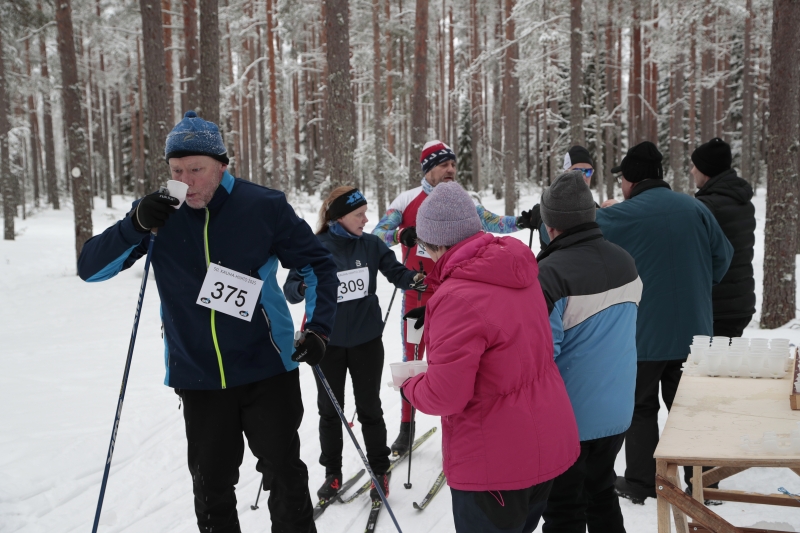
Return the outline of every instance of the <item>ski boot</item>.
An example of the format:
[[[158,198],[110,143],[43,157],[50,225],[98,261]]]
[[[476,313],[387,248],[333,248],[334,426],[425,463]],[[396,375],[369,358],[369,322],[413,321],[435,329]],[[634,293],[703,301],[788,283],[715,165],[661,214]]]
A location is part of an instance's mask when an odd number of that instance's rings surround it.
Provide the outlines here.
[[[413,431],[411,422],[401,422],[399,435],[391,446],[391,450],[392,456],[396,457],[404,454],[409,448],[409,432],[412,432],[411,440],[413,440]]]
[[[386,473],[378,475],[376,473],[376,477],[381,484],[381,487],[384,493],[384,495],[388,500],[389,492],[389,484],[391,476],[391,472]],[[370,493],[370,497],[372,501],[380,501],[380,497],[378,492],[373,481],[371,485]]]
[[[317,495],[320,500],[329,500],[336,496],[342,485],[342,473],[334,473],[326,476],[325,482],[323,484],[317,492]]]
[[[618,476],[615,483],[614,492],[620,497],[630,500],[633,504],[644,505],[646,498],[656,498],[655,488],[649,488],[636,486],[629,482],[623,476]]]

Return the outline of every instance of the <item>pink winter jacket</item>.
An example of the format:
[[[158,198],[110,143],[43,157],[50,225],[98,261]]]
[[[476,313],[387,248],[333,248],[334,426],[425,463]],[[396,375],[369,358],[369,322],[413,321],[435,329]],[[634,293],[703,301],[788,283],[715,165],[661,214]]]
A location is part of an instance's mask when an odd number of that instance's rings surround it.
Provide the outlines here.
[[[435,291],[427,304],[424,333],[429,366],[427,372],[406,381],[402,388],[405,397],[421,412],[442,416],[443,438],[443,465],[448,485],[458,490],[475,491],[524,489],[556,477],[568,469],[576,460],[580,452],[577,426],[564,384],[553,358],[553,344],[545,300],[537,278],[538,268],[533,252],[517,239],[480,233],[452,247],[436,264],[427,281]]]

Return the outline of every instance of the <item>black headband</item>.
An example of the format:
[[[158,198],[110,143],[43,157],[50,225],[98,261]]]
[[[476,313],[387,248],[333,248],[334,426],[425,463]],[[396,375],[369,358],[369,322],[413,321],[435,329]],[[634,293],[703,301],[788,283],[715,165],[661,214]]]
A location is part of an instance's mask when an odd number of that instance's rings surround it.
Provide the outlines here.
[[[367,200],[366,199],[359,190],[354,188],[338,197],[332,201],[327,210],[330,220],[336,220],[367,204]]]

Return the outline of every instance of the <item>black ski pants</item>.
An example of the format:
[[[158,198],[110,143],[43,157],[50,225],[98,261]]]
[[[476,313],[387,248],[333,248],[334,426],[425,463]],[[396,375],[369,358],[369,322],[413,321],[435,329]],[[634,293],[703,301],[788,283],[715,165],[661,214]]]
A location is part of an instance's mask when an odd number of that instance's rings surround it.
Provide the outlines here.
[[[349,371],[352,380],[356,411],[366,448],[366,455],[371,468],[376,475],[384,474],[390,465],[389,455],[391,451],[387,445],[387,433],[379,396],[384,359],[384,349],[381,336],[363,344],[348,348],[329,345],[320,366],[341,408],[345,409],[344,397],[347,372]],[[326,468],[326,475],[342,472],[343,432],[342,423],[319,378],[315,375],[318,390],[319,430],[321,447],[320,464]]]
[[[588,533],[625,533],[624,525],[618,497],[613,490],[616,477],[614,466],[616,457],[623,444],[625,433],[581,442],[581,452],[578,459],[566,472],[555,478],[543,516],[543,533],[585,533],[588,525]]]
[[[306,466],[300,458],[300,442],[297,430],[304,414],[299,381],[299,369],[260,381],[228,389],[212,390],[177,390],[184,403],[184,415],[188,445],[188,465],[192,477],[198,526],[201,533],[239,533],[240,529],[236,507],[235,485],[237,484],[244,451],[243,432],[252,453],[258,458],[257,469],[265,478],[271,480],[268,504],[272,522],[272,533],[316,533],[312,515],[312,506],[308,488],[308,474]]]
[[[625,435],[626,470],[624,478],[631,484],[639,488],[655,492],[656,463],[653,455],[659,441],[658,414],[660,409],[659,396],[659,384],[661,388],[661,396],[668,410],[671,409],[682,373],[681,368],[686,359],[662,361],[641,361],[637,363],[637,372],[635,392],[635,405],[631,425]]]

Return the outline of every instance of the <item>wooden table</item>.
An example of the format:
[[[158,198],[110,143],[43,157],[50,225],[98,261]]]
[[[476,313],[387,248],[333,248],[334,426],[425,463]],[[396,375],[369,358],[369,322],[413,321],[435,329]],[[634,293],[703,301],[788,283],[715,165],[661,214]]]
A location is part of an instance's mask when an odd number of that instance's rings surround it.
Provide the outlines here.
[[[772,530],[735,527],[705,506],[704,499],[799,507],[800,502],[786,495],[757,493],[706,488],[712,484],[753,467],[787,467],[800,475],[800,454],[784,447],[777,452],[761,451],[760,442],[764,431],[774,431],[780,442],[788,443],[790,434],[800,421],[800,411],[791,411],[789,398],[792,388],[790,379],[702,377],[683,375],[665,427],[654,455],[657,465],[656,488],[658,499],[658,533],[671,532],[670,508],[673,514],[678,533],[696,532],[739,533],[767,532]],[[693,466],[693,496],[688,496],[680,487],[678,465]],[[742,447],[742,434],[758,445],[758,451],[747,450]],[[701,471],[703,465],[716,467],[705,473]],[[694,520],[687,524],[687,516]]]

